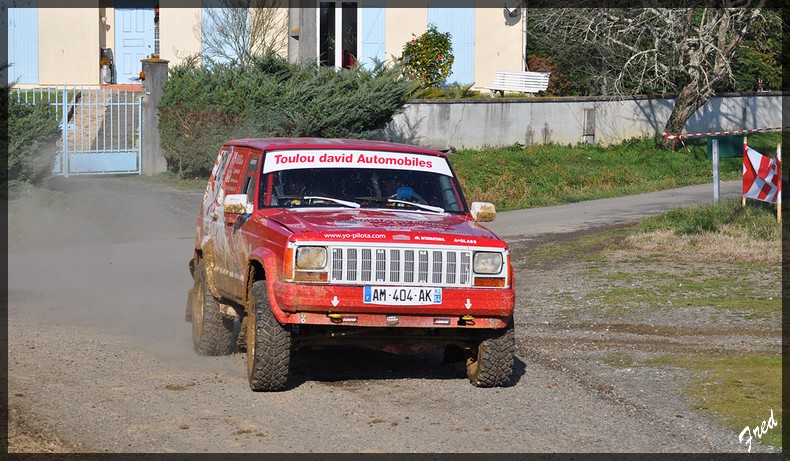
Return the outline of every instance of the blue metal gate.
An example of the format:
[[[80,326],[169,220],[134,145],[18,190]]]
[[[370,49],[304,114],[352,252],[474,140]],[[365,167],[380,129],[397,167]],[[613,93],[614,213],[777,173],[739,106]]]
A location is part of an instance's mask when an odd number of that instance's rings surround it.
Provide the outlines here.
[[[91,174],[141,174],[142,108],[142,94],[138,92],[104,90],[100,88],[48,87],[29,90],[15,89],[14,94],[18,100],[30,103],[48,103],[52,109],[53,116],[60,120],[61,133],[52,174],[65,176]]]

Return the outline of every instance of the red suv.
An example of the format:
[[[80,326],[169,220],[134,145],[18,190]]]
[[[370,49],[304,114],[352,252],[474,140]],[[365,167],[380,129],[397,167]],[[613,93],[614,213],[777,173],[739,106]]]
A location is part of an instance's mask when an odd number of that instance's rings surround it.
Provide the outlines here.
[[[190,291],[186,316],[192,323],[194,349],[201,355],[222,355],[246,348],[249,383],[253,390],[273,391],[286,389],[291,354],[299,349],[335,345],[357,345],[395,353],[413,353],[444,347],[447,356],[466,360],[468,376],[473,385],[481,387],[506,386],[511,379],[515,344],[512,318],[514,307],[513,273],[507,244],[478,223],[495,219],[494,205],[486,203],[467,204],[445,154],[431,149],[383,142],[308,138],[276,138],[230,140],[221,148],[207,187],[196,225],[195,253],[189,265],[195,284]],[[237,335],[234,326],[240,321],[241,328]]]

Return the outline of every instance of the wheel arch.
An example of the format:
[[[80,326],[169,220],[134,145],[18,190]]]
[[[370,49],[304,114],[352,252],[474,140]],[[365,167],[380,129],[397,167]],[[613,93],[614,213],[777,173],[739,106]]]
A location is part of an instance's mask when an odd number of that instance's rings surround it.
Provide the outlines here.
[[[281,309],[277,301],[274,288],[274,281],[278,273],[278,265],[277,256],[270,250],[266,248],[259,248],[251,253],[248,265],[247,276],[247,287],[244,304],[248,314],[252,312],[253,304],[251,295],[253,284],[257,281],[266,281],[266,283],[271,309],[278,321],[285,324],[285,320],[289,315]]]

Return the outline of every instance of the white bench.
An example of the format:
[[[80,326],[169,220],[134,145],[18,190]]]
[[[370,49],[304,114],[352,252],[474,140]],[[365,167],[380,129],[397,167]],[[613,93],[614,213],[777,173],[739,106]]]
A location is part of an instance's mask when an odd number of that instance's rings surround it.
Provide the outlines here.
[[[535,93],[546,90],[548,86],[550,73],[546,72],[510,71],[495,71],[494,79],[492,85],[487,87],[482,87],[490,90],[492,99],[497,91],[501,93],[504,98],[504,91],[511,91],[531,93]]]

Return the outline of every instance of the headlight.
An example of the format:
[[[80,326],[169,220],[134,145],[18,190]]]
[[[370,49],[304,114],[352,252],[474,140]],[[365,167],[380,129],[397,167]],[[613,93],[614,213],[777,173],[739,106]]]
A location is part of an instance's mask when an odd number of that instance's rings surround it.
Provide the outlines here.
[[[316,247],[306,246],[304,247],[298,247],[296,255],[296,265],[297,269],[310,270],[315,270],[322,269],[326,266],[327,260],[327,252],[325,247]]]
[[[478,274],[496,274],[500,273],[502,269],[503,259],[501,253],[485,252],[476,252],[474,255],[474,260],[473,264],[474,272]]]

